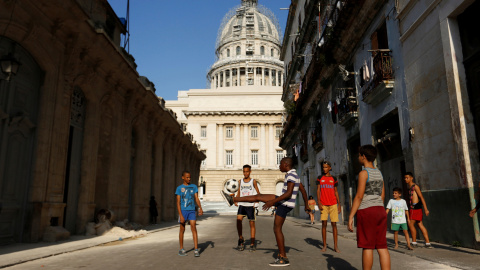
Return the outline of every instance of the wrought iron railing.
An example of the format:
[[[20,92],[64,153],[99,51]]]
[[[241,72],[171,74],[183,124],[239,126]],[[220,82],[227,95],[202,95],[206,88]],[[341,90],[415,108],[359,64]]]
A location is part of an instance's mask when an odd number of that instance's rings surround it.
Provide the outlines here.
[[[362,94],[364,98],[370,94],[371,94],[374,89],[380,84],[384,81],[389,80],[393,80],[393,59],[391,55],[391,50],[387,49],[381,49],[377,50],[372,50],[373,62],[373,75],[370,81],[369,81],[364,85]]]

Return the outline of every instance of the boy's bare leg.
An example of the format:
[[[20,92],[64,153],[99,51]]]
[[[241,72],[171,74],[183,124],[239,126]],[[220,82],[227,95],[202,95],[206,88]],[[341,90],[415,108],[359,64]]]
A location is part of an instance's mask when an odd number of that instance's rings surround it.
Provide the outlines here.
[[[368,270],[372,269],[373,263],[373,249],[363,249],[362,254],[362,269],[364,270]]]
[[[410,223],[408,224],[412,235],[412,242],[416,242],[416,236],[417,234],[415,226],[416,221],[414,220],[410,220]]]
[[[180,250],[183,249],[184,231],[185,233],[185,223],[180,223],[179,241],[180,246]]]
[[[274,232],[276,239],[277,244],[279,251],[279,255],[284,258],[287,258],[285,250],[284,237],[282,230],[283,225],[285,220],[286,219],[275,214],[274,227]]]
[[[255,235],[256,231],[255,226],[255,221],[249,221],[250,225],[251,239],[251,245],[254,245],[255,243]]]
[[[239,238],[239,239],[243,239],[242,230],[243,230],[242,223],[244,216],[240,215],[237,215],[237,230]]]
[[[331,225],[332,223],[333,232],[334,244],[334,248],[335,252],[340,253],[340,250],[338,248],[338,232],[336,224],[336,222],[332,222]]]
[[[326,251],[327,247],[326,236],[327,224],[327,220],[322,220],[322,235],[323,247],[321,251],[324,252]]]
[[[403,231],[405,235],[406,240],[408,249],[411,250],[412,248],[410,244],[409,233],[408,235],[408,230],[403,230]]]
[[[196,222],[195,220],[191,220],[190,223],[190,225],[192,233],[194,244],[194,248],[197,249],[198,249],[198,236],[196,228]],[[183,243],[183,238],[182,241]]]
[[[236,202],[264,202],[264,203],[275,199],[276,197],[275,195],[269,194],[260,194],[256,195],[241,197],[233,197],[233,201]]]
[[[390,253],[389,255],[388,249],[377,249],[378,255],[379,255],[380,265],[382,270],[390,270],[391,268]],[[372,254],[373,256],[373,252],[372,250]],[[373,261],[373,258],[372,259]]]
[[[421,221],[419,222],[418,223],[419,229],[420,229],[425,239],[426,243],[430,243],[427,230],[423,224],[423,222]]]
[[[394,249],[397,249],[398,247],[398,231],[395,231],[394,233],[394,237],[395,245]]]

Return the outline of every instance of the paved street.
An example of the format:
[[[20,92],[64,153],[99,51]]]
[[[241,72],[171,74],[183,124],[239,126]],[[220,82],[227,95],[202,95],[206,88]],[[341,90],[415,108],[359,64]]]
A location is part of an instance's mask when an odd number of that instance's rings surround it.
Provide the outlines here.
[[[273,218],[269,216],[259,216],[257,222],[257,232],[258,250],[254,252],[245,251],[240,252],[235,249],[237,239],[235,225],[235,217],[230,215],[212,216],[201,217],[198,223],[199,240],[201,252],[201,257],[196,259],[193,255],[193,244],[190,231],[186,232],[185,249],[189,252],[187,257],[178,257],[178,227],[170,223],[161,229],[154,230],[145,237],[120,241],[107,240],[105,244],[70,252],[40,259],[36,259],[9,267],[6,269],[77,269],[81,268],[94,269],[269,269],[268,263],[273,261],[277,250],[272,229]],[[339,246],[342,252],[338,254],[332,250],[333,240],[329,232],[328,237],[329,250],[323,254],[320,250],[321,244],[321,234],[320,225],[316,224],[312,226],[305,220],[288,217],[284,228],[287,250],[291,265],[290,269],[361,269],[361,250],[357,249],[353,234],[348,233],[343,225],[340,229]],[[459,269],[475,269],[476,262],[480,260],[480,253],[474,250],[450,248],[435,244],[435,249],[431,250],[420,248],[412,252],[407,251],[401,241],[400,251],[391,251],[392,263],[392,269]],[[29,251],[7,252],[8,248],[0,248],[0,262],[12,257]],[[60,243],[54,246],[44,248],[61,248],[64,244]],[[378,257],[375,257],[374,269],[378,269]],[[84,241],[94,241],[103,237],[96,237]],[[43,249],[36,249],[31,252],[39,252]],[[243,235],[250,234],[248,228]]]

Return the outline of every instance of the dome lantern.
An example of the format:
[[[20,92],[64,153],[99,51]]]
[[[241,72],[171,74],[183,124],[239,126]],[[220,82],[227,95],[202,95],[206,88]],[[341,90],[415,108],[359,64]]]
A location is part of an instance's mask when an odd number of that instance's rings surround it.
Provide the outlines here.
[[[258,0],[241,0],[242,4],[241,2],[242,6],[247,6],[251,7],[252,6],[256,6],[258,4]]]

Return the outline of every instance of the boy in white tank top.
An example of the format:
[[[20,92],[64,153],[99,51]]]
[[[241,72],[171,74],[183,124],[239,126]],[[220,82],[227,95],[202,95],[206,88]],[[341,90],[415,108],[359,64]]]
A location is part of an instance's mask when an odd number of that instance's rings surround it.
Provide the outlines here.
[[[255,236],[255,212],[254,203],[250,202],[239,202],[234,204],[239,206],[237,214],[237,229],[239,238],[238,243],[238,250],[243,251],[245,248],[245,241],[242,234],[242,222],[244,217],[247,216],[250,226],[251,239],[250,246],[250,251],[256,251]],[[243,165],[243,172],[244,178],[240,180],[240,185],[236,197],[242,197],[255,195],[260,193],[257,183],[255,179],[250,178],[251,169],[251,165]]]

